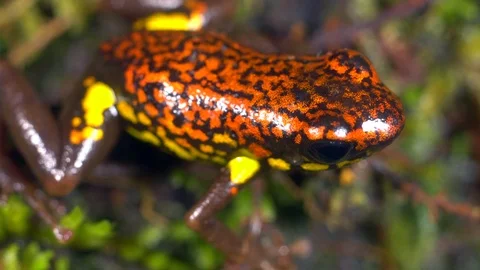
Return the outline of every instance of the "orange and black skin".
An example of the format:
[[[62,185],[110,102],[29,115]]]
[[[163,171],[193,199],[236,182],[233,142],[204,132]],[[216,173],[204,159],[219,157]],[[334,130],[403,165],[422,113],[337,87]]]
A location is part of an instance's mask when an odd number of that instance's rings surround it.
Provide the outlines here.
[[[234,197],[241,185],[258,171],[258,160],[265,160],[272,167],[284,170],[296,169],[319,170],[341,167],[367,156],[391,143],[400,134],[405,121],[401,102],[380,80],[370,62],[358,52],[347,50],[330,51],[323,55],[297,56],[277,54],[263,54],[240,45],[222,35],[209,32],[161,31],[137,31],[102,45],[98,58],[74,93],[68,97],[58,122],[23,76],[6,61],[0,60],[0,139],[7,130],[32,171],[50,195],[66,195],[78,185],[81,179],[109,153],[116,142],[119,132],[125,127],[131,134],[171,152],[185,159],[200,159],[225,165],[209,191],[186,215],[186,223],[235,262],[245,261],[253,267],[260,265],[265,255],[260,247],[251,247],[248,251],[243,250],[242,240],[214,217]],[[11,190],[23,193],[29,203],[53,228],[58,237],[67,240],[70,235],[62,231],[58,222],[50,212],[47,200],[29,184],[25,176],[0,149],[0,187],[4,190]],[[243,164],[253,164],[248,177],[234,182],[235,168],[242,168]]]
[[[296,56],[276,54],[263,54],[241,46],[222,35],[209,32],[186,32],[176,31],[154,32],[143,31],[132,33],[122,38],[102,44],[101,49],[107,62],[113,62],[123,66],[125,87],[116,93],[132,104],[136,112],[145,112],[152,120],[152,126],[135,125],[135,129],[149,129],[154,135],[158,126],[165,128],[168,138],[179,142],[186,151],[202,151],[201,144],[226,153],[229,158],[241,149],[246,149],[258,159],[273,158],[283,159],[295,168],[307,162],[323,163],[335,168],[342,161],[349,161],[362,158],[390,144],[402,130],[404,123],[402,106],[399,100],[379,79],[376,72],[369,61],[359,53],[351,50],[337,50],[318,56]],[[236,144],[214,142],[214,134],[227,134]],[[212,158],[212,153],[204,152],[208,158]]]

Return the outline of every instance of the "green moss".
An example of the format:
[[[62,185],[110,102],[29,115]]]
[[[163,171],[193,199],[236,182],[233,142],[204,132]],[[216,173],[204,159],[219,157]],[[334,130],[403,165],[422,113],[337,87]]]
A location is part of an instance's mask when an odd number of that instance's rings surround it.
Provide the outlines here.
[[[0,236],[7,234],[12,234],[18,236],[25,237],[29,231],[31,223],[32,211],[30,207],[24,203],[22,199],[18,196],[10,196],[6,204],[0,206]]]
[[[62,219],[61,224],[66,228],[72,230],[73,234],[73,239],[69,244],[82,249],[99,249],[103,247],[113,238],[114,234],[114,228],[113,224],[109,221],[105,220],[96,222],[89,221],[85,219],[85,215],[82,209],[77,207]]]
[[[0,251],[1,252],[0,263],[0,268],[7,270],[47,270],[51,269],[60,270],[68,270],[70,267],[68,259],[64,258],[60,258],[58,259],[54,258],[54,250],[42,249],[39,244],[35,242],[32,242],[22,249],[18,244],[12,244]]]

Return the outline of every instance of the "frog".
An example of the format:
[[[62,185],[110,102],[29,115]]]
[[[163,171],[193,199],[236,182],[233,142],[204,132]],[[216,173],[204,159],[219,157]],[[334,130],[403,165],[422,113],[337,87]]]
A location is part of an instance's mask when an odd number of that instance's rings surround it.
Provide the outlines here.
[[[229,261],[242,262],[247,255],[249,262],[258,266],[264,255],[258,250],[245,251],[241,238],[215,217],[262,169],[269,168],[286,172],[297,171],[314,172],[342,168],[364,159],[388,146],[400,135],[406,121],[401,100],[384,84],[370,61],[359,52],[351,49],[336,49],[321,54],[299,55],[276,53],[263,53],[238,43],[224,34],[201,29],[206,20],[207,5],[188,5],[197,9],[183,16],[184,7],[138,20],[132,32],[102,43],[95,61],[62,107],[61,115],[57,121],[21,73],[5,60],[0,60],[0,118],[5,125],[0,128],[0,139],[7,131],[48,196],[66,196],[80,184],[82,178],[104,159],[115,145],[120,133],[125,131],[136,138],[184,160],[218,164],[219,173],[208,191],[185,215],[186,224],[228,257]],[[33,194],[34,187],[27,183],[25,177],[5,155],[0,154],[1,187]],[[46,213],[47,204],[31,195],[29,202],[39,213]],[[44,221],[53,225],[57,235],[63,235],[53,217],[43,214]]]

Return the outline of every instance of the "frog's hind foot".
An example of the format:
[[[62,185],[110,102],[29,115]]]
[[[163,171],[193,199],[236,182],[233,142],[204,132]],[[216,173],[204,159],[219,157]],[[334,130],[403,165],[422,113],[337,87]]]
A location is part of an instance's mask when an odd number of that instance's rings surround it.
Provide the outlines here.
[[[26,180],[23,174],[9,159],[4,153],[0,153],[0,199],[2,204],[7,203],[9,196],[14,193],[19,193],[22,197],[38,215],[51,229],[57,239],[61,242],[66,242],[72,237],[72,232],[60,226],[59,217],[65,213],[65,207],[57,200],[50,197],[45,194],[38,188],[34,187],[34,185]]]

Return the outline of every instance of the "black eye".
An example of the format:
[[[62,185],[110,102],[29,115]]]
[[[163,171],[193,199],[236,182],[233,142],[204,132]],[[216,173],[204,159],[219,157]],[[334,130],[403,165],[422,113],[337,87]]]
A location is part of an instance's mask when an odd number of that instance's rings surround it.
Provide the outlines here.
[[[353,147],[352,143],[336,141],[333,142],[324,141],[318,142],[313,144],[309,146],[308,151],[308,155],[315,161],[328,164],[333,164],[343,159],[350,151]]]

